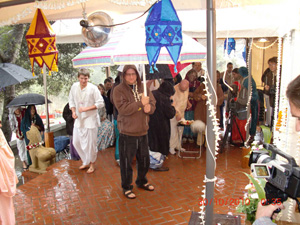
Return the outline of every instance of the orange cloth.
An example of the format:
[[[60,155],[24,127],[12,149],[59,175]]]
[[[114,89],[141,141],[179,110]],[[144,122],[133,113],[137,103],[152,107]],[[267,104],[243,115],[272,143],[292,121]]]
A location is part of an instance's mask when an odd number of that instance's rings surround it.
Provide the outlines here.
[[[11,197],[7,197],[4,195],[0,194],[0,224],[5,225],[15,225],[15,214],[14,209],[13,198]]]
[[[16,186],[18,179],[16,175],[14,166],[15,162],[14,154],[9,146],[1,129],[0,130],[0,224],[11,225],[15,225],[15,218],[14,207],[12,198],[16,192]]]
[[[16,189],[16,185],[18,181],[18,179],[16,175],[14,166],[15,162],[14,154],[13,153],[9,146],[1,129],[0,130],[0,193],[1,195],[5,195],[7,197],[11,197],[15,195]]]

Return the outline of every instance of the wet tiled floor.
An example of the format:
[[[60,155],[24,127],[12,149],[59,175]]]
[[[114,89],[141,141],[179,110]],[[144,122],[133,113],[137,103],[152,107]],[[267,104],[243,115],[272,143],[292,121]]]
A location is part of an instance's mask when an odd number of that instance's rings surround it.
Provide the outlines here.
[[[14,197],[17,224],[80,224],[84,225],[93,224],[187,224],[193,211],[199,211],[199,199],[201,194],[206,166],[205,159],[206,151],[204,150],[200,159],[183,159],[176,156],[170,155],[164,164],[171,169],[167,172],[159,172],[150,170],[147,176],[149,181],[155,186],[155,192],[150,192],[134,187],[134,191],[137,196],[135,200],[130,200],[123,196],[120,184],[120,171],[114,160],[114,148],[110,148],[98,153],[95,173],[89,174],[77,168],[81,165],[80,161],[63,160],[50,167],[48,172],[42,175],[29,177],[28,172],[24,184],[18,187],[16,196]],[[234,200],[243,197],[244,187],[249,181],[241,172],[249,172],[249,169],[241,169],[241,148],[230,147],[223,153],[218,155],[216,173],[217,179],[214,194],[215,199],[214,212],[218,214],[226,214],[230,212],[235,214],[235,203],[229,204]],[[134,169],[134,177],[136,177],[136,169]]]

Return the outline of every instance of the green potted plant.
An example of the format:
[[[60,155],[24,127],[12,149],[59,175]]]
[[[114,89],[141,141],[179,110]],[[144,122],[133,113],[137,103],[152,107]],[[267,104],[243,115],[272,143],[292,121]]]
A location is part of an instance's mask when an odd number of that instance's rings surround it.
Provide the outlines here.
[[[257,179],[246,173],[243,173],[249,178],[250,182],[245,188],[248,191],[244,194],[244,198],[240,201],[238,206],[237,207],[237,212],[244,213],[246,214],[246,220],[247,220],[252,224],[255,220],[255,216],[257,208],[259,201],[265,200],[265,193],[264,188],[266,183],[265,179],[261,178]]]

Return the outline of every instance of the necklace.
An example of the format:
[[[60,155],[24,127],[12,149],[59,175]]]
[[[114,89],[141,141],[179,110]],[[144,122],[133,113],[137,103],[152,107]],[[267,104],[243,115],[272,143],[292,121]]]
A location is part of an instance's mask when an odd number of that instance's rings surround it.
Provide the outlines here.
[[[138,88],[136,84],[133,84],[133,88],[131,90],[134,96],[135,100],[135,102],[140,101],[140,97],[138,92]]]

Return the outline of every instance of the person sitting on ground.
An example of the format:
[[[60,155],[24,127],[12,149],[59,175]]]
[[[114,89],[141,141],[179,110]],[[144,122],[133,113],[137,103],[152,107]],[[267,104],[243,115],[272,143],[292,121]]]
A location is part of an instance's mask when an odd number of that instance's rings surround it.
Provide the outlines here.
[[[21,122],[21,130],[25,139],[26,146],[27,145],[29,144],[29,140],[26,135],[26,132],[29,131],[32,125],[36,126],[40,132],[43,138],[45,128],[42,120],[38,114],[37,115],[37,111],[35,105],[29,105],[26,110],[25,113],[24,117]],[[29,151],[27,151],[28,166],[29,165],[33,164],[32,163]]]
[[[148,138],[150,150],[154,152],[158,152],[165,156],[169,155],[169,150],[170,128],[170,119],[174,117],[176,113],[174,106],[172,106],[171,97],[175,94],[175,90],[172,84],[168,81],[164,81],[157,90],[153,91],[153,95],[156,100],[156,109],[154,113],[150,117],[149,125]],[[166,171],[170,169],[167,167],[161,167],[153,170]]]
[[[16,137],[18,153],[19,153],[20,160],[22,161],[23,167],[23,171],[27,171],[28,167],[27,162],[27,153],[25,140],[23,134],[21,130],[21,122],[25,114],[25,109],[20,107],[13,107],[9,108],[9,119],[11,130],[11,131],[15,133]]]

